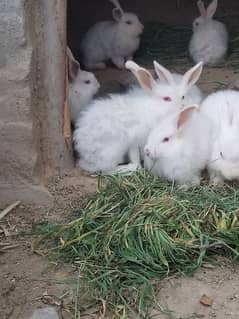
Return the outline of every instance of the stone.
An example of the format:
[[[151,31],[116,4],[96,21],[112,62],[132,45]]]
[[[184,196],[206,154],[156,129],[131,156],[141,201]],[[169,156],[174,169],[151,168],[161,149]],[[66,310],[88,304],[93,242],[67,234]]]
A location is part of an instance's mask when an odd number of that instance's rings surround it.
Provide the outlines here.
[[[32,319],[59,319],[59,317],[56,311],[53,307],[47,307],[43,308],[37,309],[33,312],[33,315],[29,318]]]

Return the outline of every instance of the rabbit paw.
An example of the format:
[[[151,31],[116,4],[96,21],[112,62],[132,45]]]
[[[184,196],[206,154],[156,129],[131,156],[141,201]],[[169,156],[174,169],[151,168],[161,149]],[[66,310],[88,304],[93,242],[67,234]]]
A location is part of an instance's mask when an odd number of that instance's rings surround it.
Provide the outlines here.
[[[179,185],[179,189],[182,190],[186,191],[193,187],[199,186],[200,184],[200,178],[197,176],[196,176],[192,178],[190,182]]]
[[[113,64],[114,64],[118,67],[116,68],[123,69],[125,68],[125,63],[124,58],[120,57],[113,57],[112,60]]]
[[[130,164],[123,165],[119,165],[112,171],[107,173],[111,175],[115,174],[117,174],[121,173],[119,174],[129,175],[138,170],[142,168],[141,167],[138,163],[128,163]]]
[[[222,185],[223,183],[223,178],[220,176],[215,175],[211,175],[210,178],[210,184],[214,186]]]

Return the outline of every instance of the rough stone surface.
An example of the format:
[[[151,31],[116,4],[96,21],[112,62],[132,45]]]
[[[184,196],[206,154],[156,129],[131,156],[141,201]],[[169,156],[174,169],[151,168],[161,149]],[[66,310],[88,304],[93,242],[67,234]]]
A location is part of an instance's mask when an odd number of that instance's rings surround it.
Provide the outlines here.
[[[51,197],[45,188],[38,185],[34,185],[33,177],[36,158],[36,153],[33,148],[32,139],[31,97],[30,73],[32,58],[32,49],[28,35],[29,23],[28,19],[29,15],[29,1],[23,0],[0,0],[0,41],[1,45],[0,52],[0,86],[1,90],[0,99],[1,112],[0,121],[0,143],[1,147],[0,158],[0,202],[2,207],[12,201],[19,199],[29,203],[33,203],[43,201],[47,204],[51,204]]]
[[[47,308],[43,308],[35,310],[33,314],[30,319],[59,319],[58,315],[55,309],[51,307],[45,307]]]

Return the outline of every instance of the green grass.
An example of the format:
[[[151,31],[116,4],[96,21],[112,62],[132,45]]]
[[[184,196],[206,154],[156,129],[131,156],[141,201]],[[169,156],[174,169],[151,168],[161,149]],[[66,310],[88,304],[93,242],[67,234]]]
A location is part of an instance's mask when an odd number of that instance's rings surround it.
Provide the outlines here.
[[[159,181],[159,180],[143,171],[129,176],[113,176],[99,179],[99,191],[94,197],[86,201],[74,216],[74,221],[61,225],[47,225],[40,230],[46,234],[41,234],[36,246],[46,250],[50,256],[56,259],[75,264],[79,269],[81,276],[80,286],[89,288],[95,301],[104,300],[108,310],[115,314],[110,317],[127,318],[131,312],[136,319],[136,313],[146,314],[149,300],[152,307],[154,302],[155,288],[160,280],[176,273],[182,273],[191,274],[206,261],[214,259],[219,254],[237,260],[239,256],[239,189],[228,185],[216,188],[208,185],[206,182],[199,187],[188,191],[183,190],[169,183]]]

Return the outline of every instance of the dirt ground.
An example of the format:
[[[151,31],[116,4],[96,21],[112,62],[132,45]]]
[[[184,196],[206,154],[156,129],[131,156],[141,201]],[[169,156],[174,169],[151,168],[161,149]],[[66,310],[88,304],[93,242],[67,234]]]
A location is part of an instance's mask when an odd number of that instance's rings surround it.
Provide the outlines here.
[[[0,319],[28,319],[35,308],[49,304],[55,306],[64,319],[72,318],[74,294],[74,285],[69,283],[70,279],[77,279],[78,274],[74,268],[70,266],[58,265],[49,261],[44,257],[31,252],[33,236],[31,235],[32,225],[46,221],[59,221],[66,220],[73,210],[77,208],[81,199],[97,190],[97,180],[77,170],[70,175],[49,182],[49,189],[55,200],[55,206],[48,210],[41,207],[28,207],[20,205],[0,221]],[[221,259],[217,266],[202,268],[192,277],[177,276],[164,281],[160,288],[158,300],[163,309],[169,312],[165,314],[152,310],[148,318],[173,319],[213,318],[222,319],[228,318],[237,319],[239,312],[239,266],[233,265],[225,260]],[[202,77],[199,83],[206,94],[216,89],[227,87],[236,81],[239,76],[229,69],[216,68],[212,69],[204,69]],[[101,90],[106,91],[112,78],[117,79],[114,83],[117,91],[120,87],[119,82],[129,82],[127,73],[113,69],[105,70],[103,75],[97,74],[103,86]],[[213,305],[205,306],[200,303],[200,299],[204,293],[213,300]],[[99,314],[95,314],[93,309],[91,314],[80,318],[100,318]],[[181,67],[176,65],[175,70],[180,71]]]

